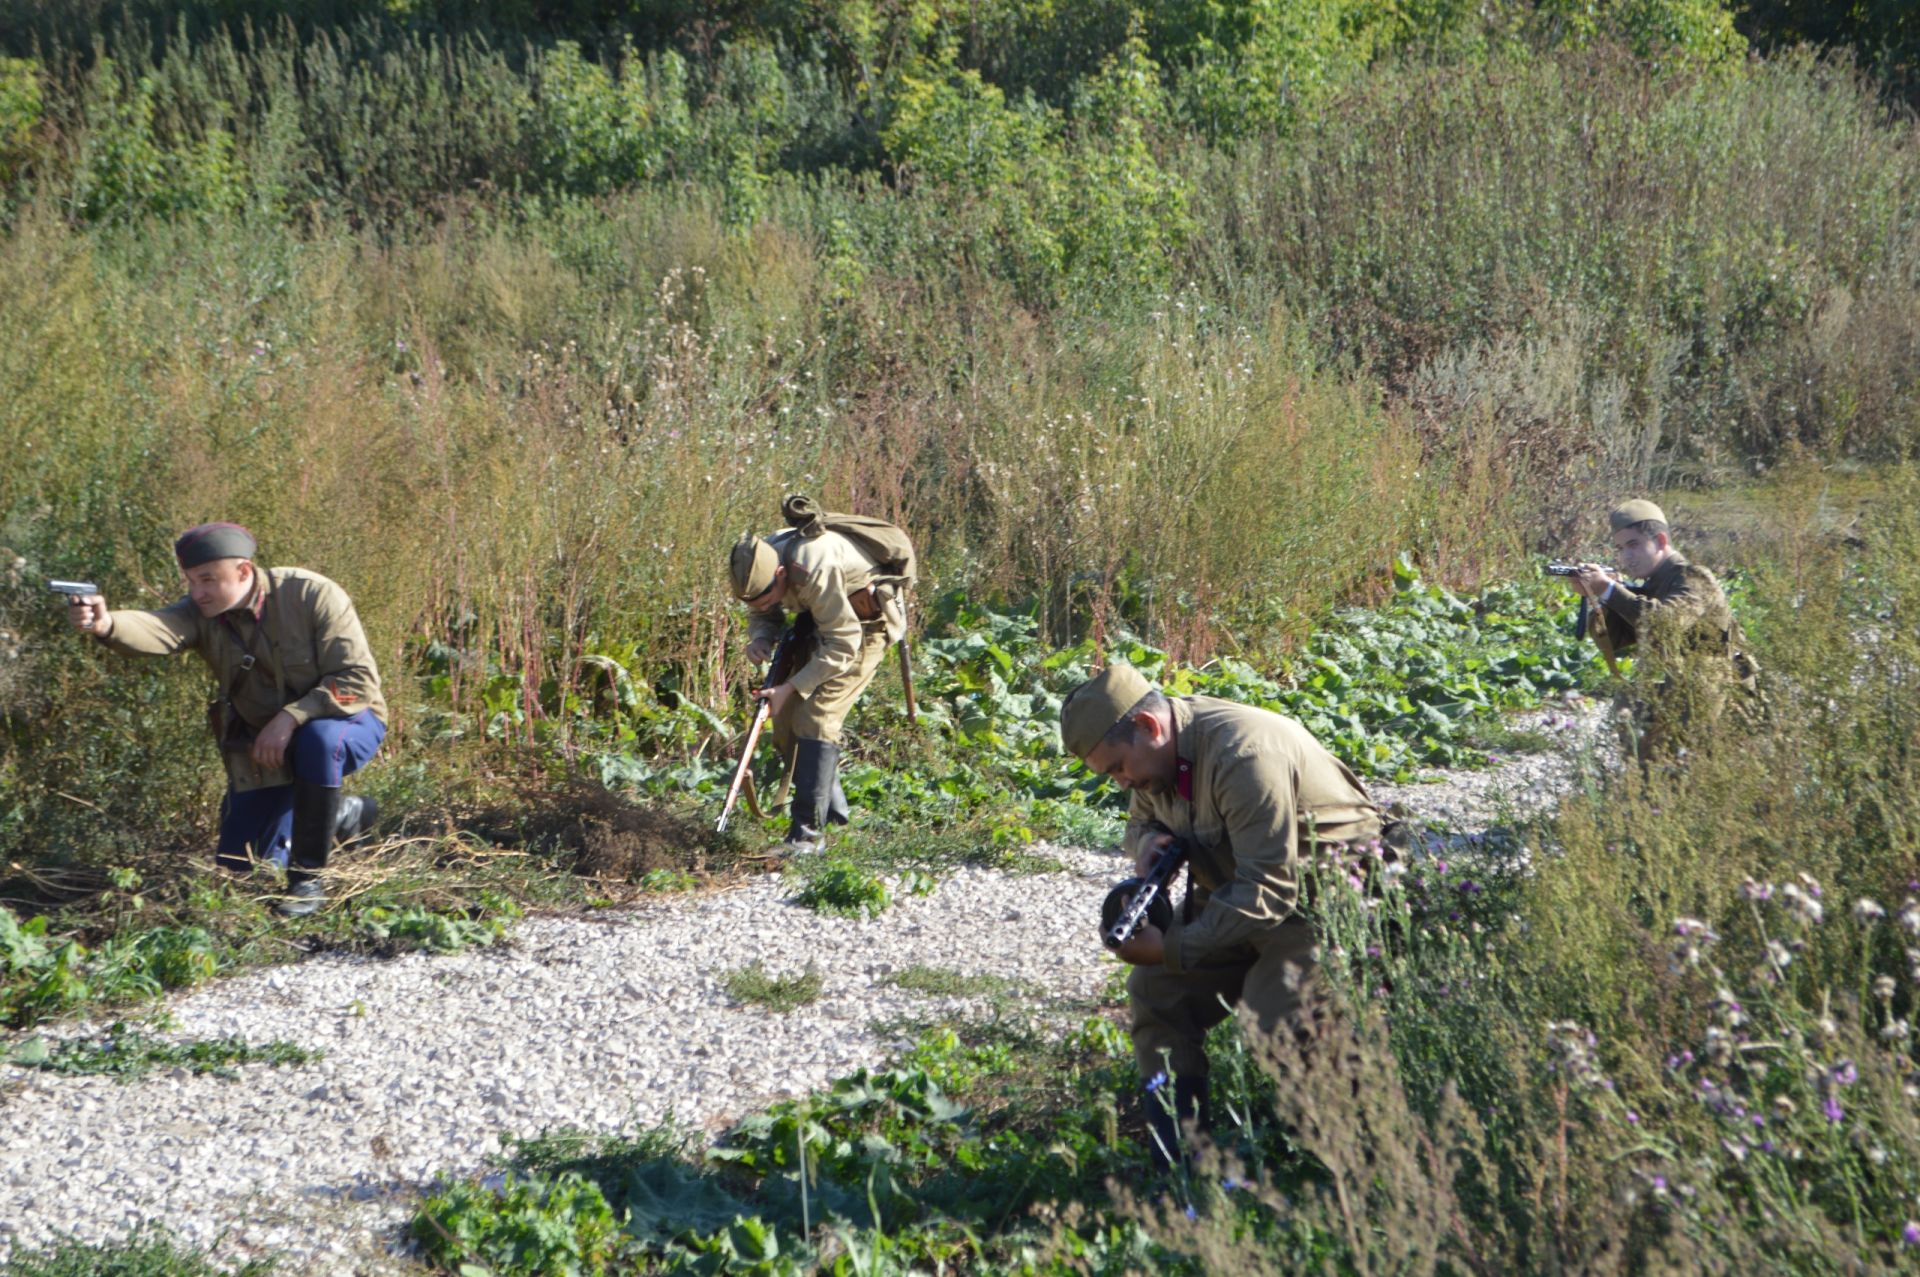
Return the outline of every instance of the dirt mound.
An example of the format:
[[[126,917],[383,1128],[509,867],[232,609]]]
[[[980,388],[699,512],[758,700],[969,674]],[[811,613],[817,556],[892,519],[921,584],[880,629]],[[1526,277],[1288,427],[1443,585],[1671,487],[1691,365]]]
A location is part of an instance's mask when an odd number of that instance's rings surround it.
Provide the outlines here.
[[[591,781],[576,781],[565,785],[522,794],[510,821],[518,842],[552,852],[580,876],[607,880],[638,882],[654,871],[665,870],[703,875],[732,865],[728,846],[696,812],[640,802]]]

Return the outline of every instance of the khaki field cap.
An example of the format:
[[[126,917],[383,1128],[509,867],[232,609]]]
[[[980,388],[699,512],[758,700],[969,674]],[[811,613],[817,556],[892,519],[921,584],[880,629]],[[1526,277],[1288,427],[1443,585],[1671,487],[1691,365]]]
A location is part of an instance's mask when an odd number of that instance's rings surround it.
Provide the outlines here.
[[[1667,519],[1660,507],[1648,500],[1636,499],[1624,503],[1612,511],[1609,516],[1611,530],[1620,531],[1649,520],[1666,523]]]
[[[1063,745],[1075,756],[1084,759],[1102,739],[1152,688],[1143,675],[1130,664],[1114,663],[1069,693],[1061,707],[1061,730]]]
[[[729,565],[731,584],[736,596],[743,601],[754,598],[768,590],[773,583],[779,563],[777,553],[769,542],[747,532],[732,547]]]

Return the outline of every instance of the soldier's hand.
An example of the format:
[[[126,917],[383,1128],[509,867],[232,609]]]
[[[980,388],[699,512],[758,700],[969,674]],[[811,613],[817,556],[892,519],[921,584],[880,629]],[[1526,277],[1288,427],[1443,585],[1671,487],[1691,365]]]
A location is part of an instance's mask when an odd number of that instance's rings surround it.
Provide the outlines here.
[[[285,760],[289,744],[298,724],[283,710],[256,736],[252,751],[252,757],[255,764],[263,769],[278,769]]]
[[[1596,564],[1581,564],[1578,573],[1570,579],[1578,592],[1590,598],[1595,598],[1604,593],[1614,579],[1612,574],[1608,569]]]
[[[1129,940],[1116,951],[1118,957],[1132,965],[1141,966],[1163,965],[1165,957],[1164,932],[1150,924],[1144,924]]]
[[[783,713],[797,694],[797,688],[790,682],[764,689],[758,693],[759,697],[769,703],[773,715],[777,718]]]
[[[1134,872],[1137,877],[1147,876],[1163,851],[1175,841],[1174,835],[1170,833],[1158,833],[1149,835],[1142,839],[1136,857]]]
[[[761,664],[770,659],[773,649],[773,643],[767,638],[755,638],[746,646],[745,653],[748,662],[755,664]]]
[[[102,596],[95,594],[82,596],[70,596],[68,600],[67,613],[70,622],[81,631],[89,633],[104,632],[107,625],[108,609]]]

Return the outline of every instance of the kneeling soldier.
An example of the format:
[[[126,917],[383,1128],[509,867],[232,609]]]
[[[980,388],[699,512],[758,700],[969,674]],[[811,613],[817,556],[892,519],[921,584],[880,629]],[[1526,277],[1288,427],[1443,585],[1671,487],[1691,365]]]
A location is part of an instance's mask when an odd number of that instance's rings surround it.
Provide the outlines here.
[[[792,527],[765,539],[746,534],[732,548],[729,565],[732,590],[751,610],[746,657],[755,664],[769,660],[785,628],[787,609],[810,620],[812,633],[786,681],[760,693],[771,703],[773,740],[782,759],[790,759],[792,787],[788,831],[781,851],[789,854],[820,849],[825,824],[848,824],[850,810],[838,776],[843,724],[857,699],[873,679],[889,644],[905,636],[904,582],[911,579],[913,559],[902,532],[876,519],[821,514],[804,498],[788,498],[784,511]],[[873,531],[895,538],[903,556],[889,563],[877,558]]]
[[[1382,816],[1358,778],[1294,720],[1272,712],[1206,696],[1168,698],[1130,666],[1115,663],[1068,695],[1061,709],[1063,743],[1088,766],[1133,794],[1124,844],[1143,875],[1162,848],[1177,838],[1190,848],[1191,887],[1182,913],[1165,933],[1148,924],[1117,952],[1135,967],[1128,982],[1132,1035],[1138,1066],[1154,1092],[1172,1075],[1175,1103],[1147,1102],[1155,1162],[1163,1164],[1176,1144],[1178,1119],[1207,1125],[1208,1063],[1203,1046],[1207,1031],[1226,1017],[1229,1002],[1243,1005],[1265,1034],[1285,1031],[1306,1042],[1316,1034],[1316,937],[1299,911],[1300,865],[1316,841],[1360,842],[1381,836]]]
[[[1623,574],[1643,579],[1637,588],[1603,565],[1587,564],[1569,581],[1589,602],[1588,629],[1617,653],[1638,647],[1656,680],[1648,700],[1627,703],[1638,728],[1637,752],[1643,761],[1664,758],[1701,741],[1721,715],[1733,686],[1755,691],[1755,667],[1740,649],[1739,628],[1720,584],[1709,570],[1688,560],[1673,545],[1662,508],[1644,499],[1626,502],[1609,513],[1610,530]]]
[[[297,568],[263,569],[255,564],[256,542],[244,528],[226,522],[189,528],[174,544],[188,595],[163,609],[109,611],[99,595],[69,599],[72,623],[118,652],[166,656],[190,648],[204,659],[215,676],[219,695],[209,705],[209,720],[229,775],[215,862],[224,870],[243,873],[284,848],[288,855],[288,892],[278,911],[291,917],[313,913],[325,895],[319,877],[334,845],[370,830],[375,813],[373,800],[342,796],[343,779],[371,758],[385,737],[385,707],[373,655],[346,591],[326,577]]]

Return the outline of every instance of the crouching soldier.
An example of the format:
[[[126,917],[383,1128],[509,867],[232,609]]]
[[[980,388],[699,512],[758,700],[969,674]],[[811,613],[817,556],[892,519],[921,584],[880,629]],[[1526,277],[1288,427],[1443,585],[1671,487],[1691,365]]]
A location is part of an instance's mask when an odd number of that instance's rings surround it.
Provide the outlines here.
[[[164,656],[191,648],[214,672],[217,694],[209,704],[209,721],[228,773],[215,863],[224,870],[244,874],[260,862],[286,854],[288,893],[277,907],[282,914],[299,917],[316,911],[325,894],[320,878],[334,845],[369,831],[376,813],[371,799],[343,797],[342,781],[374,755],[385,736],[385,708],[375,661],[350,598],[340,586],[316,573],[294,568],[266,569],[255,564],[256,543],[250,532],[232,523],[209,523],[185,531],[174,544],[187,595],[163,609],[109,611],[100,595],[69,599],[72,624],[120,653]]]
[[[1068,695],[1061,708],[1062,742],[1076,757],[1132,794],[1124,845],[1144,876],[1161,849],[1177,838],[1190,849],[1191,889],[1168,931],[1146,924],[1117,954],[1134,967],[1128,983],[1132,1037],[1139,1069],[1153,1092],[1172,1079],[1173,1105],[1150,1098],[1146,1106],[1159,1165],[1177,1145],[1176,1122],[1207,1124],[1208,1062],[1203,1046],[1206,1033],[1238,1003],[1267,1035],[1285,1031],[1304,1044],[1316,1037],[1320,1002],[1314,932],[1300,912],[1300,868],[1315,842],[1362,842],[1381,836],[1383,818],[1358,778],[1293,718],[1207,696],[1167,697],[1130,666],[1115,663]]]
[[[771,703],[773,739],[781,758],[790,762],[791,796],[788,830],[779,855],[820,849],[826,824],[847,824],[851,813],[838,777],[843,725],[857,699],[874,678],[888,645],[906,636],[905,591],[915,576],[915,556],[903,530],[878,519],[820,512],[806,497],[788,497],[782,507],[790,528],[763,539],[747,533],[732,548],[729,564],[732,592],[751,609],[746,657],[756,664],[770,659],[785,630],[789,609],[804,639],[786,680],[760,692]]]
[[[1758,670],[1742,648],[1738,626],[1719,582],[1709,570],[1688,560],[1673,546],[1664,512],[1650,500],[1631,500],[1613,510],[1608,519],[1621,573],[1597,564],[1584,564],[1569,583],[1587,598],[1587,630],[1613,654],[1635,649],[1655,679],[1646,698],[1624,702],[1636,729],[1635,749],[1642,761],[1671,757],[1703,742],[1724,711],[1733,688],[1755,693]],[[1642,579],[1639,587],[1629,584],[1622,575]]]

